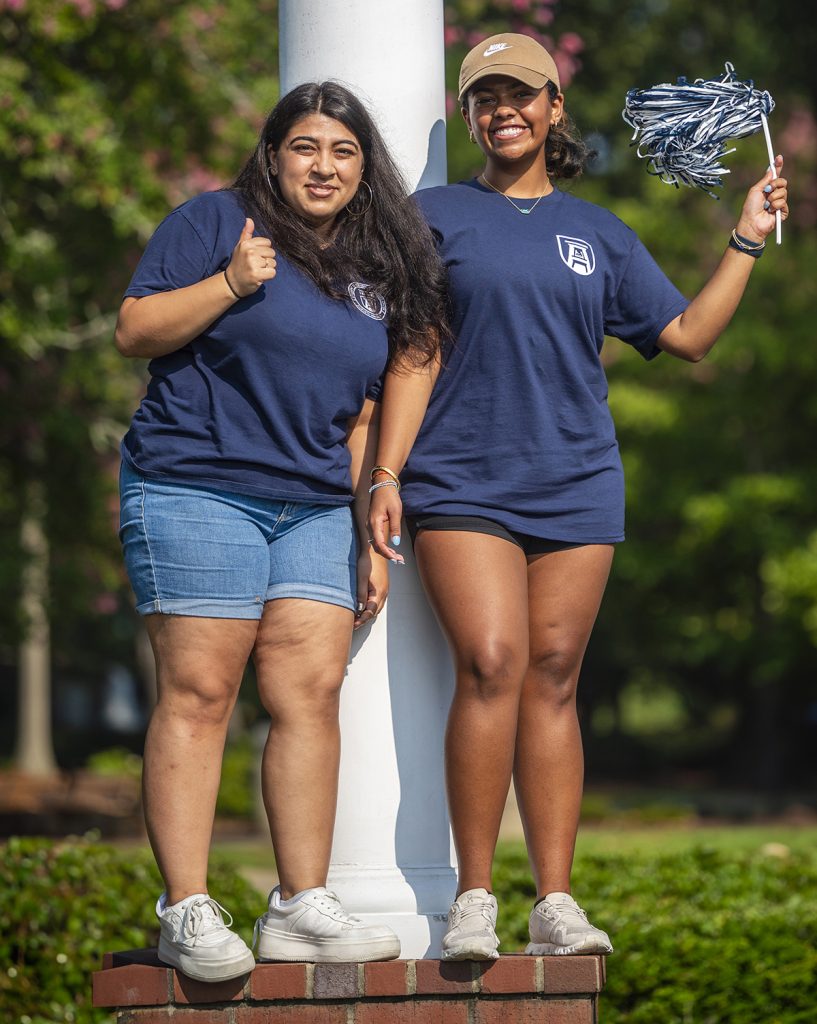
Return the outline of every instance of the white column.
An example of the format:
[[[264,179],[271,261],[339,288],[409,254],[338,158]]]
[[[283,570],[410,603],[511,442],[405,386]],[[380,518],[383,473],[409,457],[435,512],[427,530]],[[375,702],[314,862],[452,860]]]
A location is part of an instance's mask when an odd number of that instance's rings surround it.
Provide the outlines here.
[[[367,635],[356,636],[341,702],[342,751],[338,811],[329,881],[349,910],[367,920],[389,923],[399,934],[404,958],[438,957],[445,919],[456,885],[443,779],[443,734],[453,679],[448,651],[421,589],[406,533],[406,567],[391,569],[391,593],[386,608]],[[371,111],[411,189],[446,183],[443,0],[323,0],[280,0],[280,65],[281,95],[303,82],[334,79],[350,87]]]

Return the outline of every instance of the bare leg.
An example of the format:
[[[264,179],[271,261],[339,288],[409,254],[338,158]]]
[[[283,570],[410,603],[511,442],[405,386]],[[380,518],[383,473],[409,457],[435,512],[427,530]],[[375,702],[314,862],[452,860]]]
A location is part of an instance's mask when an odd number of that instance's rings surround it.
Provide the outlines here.
[[[146,735],[143,780],[143,801],[149,839],[166,887],[170,905],[192,894],[207,892],[207,864],[227,726],[259,624],[254,620],[222,619],[154,614],[145,618],[157,665],[158,701]]]
[[[576,689],[583,657],[596,618],[612,562],[613,548],[609,545],[590,545],[530,558],[529,575],[530,662],[521,698],[514,770],[516,791],[538,896],[557,891],[570,892],[570,876],[579,818],[583,779],[583,749],[576,709]]]
[[[456,668],[456,689],[449,716],[446,740],[446,774],[449,806],[459,866],[459,893],[475,888],[491,889],[491,869],[501,818],[510,783],[520,693],[528,658],[527,595],[527,567],[524,553],[511,542],[485,534],[427,530],[418,534],[416,552],[423,583],[453,652]]]
[[[353,612],[342,607],[309,600],[284,599],[267,602],[253,655],[261,699],[272,720],[263,758],[263,792],[284,900],[298,892],[326,884],[336,809],[340,743],[338,714],[340,689],[346,669],[353,626]]]

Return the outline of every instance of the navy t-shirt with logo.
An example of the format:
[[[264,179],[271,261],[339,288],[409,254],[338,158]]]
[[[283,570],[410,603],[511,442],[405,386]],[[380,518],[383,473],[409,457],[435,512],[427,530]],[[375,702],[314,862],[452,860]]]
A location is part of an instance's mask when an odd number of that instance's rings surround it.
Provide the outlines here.
[[[176,352],[151,360],[148,390],[122,444],[123,456],[143,475],[206,485],[260,497],[327,504],[344,504],[352,501],[347,440],[348,421],[359,413],[366,397],[378,398],[388,354],[385,302],[359,282],[350,282],[347,301],[331,299],[281,254],[277,255],[277,275],[251,295],[235,303],[199,336]],[[226,191],[203,194],[176,209],[156,228],[125,295],[143,296],[195,284],[227,267],[246,218],[235,194]]]
[[[612,335],[635,347],[647,360],[657,355],[656,338],[689,304],[659,268],[631,229],[607,210],[554,189],[527,216],[520,213],[503,197],[474,180],[420,191],[414,196],[432,229],[448,271],[455,342],[433,392],[426,417],[401,479],[406,514],[474,515],[489,518],[516,532],[559,541],[609,544],[624,539],[624,474],[607,399],[607,383],[600,356],[605,335]]]

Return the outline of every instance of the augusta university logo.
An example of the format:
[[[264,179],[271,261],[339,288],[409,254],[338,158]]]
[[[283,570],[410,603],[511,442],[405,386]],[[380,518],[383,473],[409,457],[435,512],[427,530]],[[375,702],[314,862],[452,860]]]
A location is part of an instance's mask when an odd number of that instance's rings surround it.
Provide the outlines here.
[[[387,310],[386,303],[382,296],[370,286],[360,282],[351,282],[348,286],[348,293],[355,307],[362,313],[376,320],[384,320]]]
[[[589,276],[595,270],[595,256],[591,245],[584,240],[567,236],[556,235],[560,256],[565,265],[580,276]]]

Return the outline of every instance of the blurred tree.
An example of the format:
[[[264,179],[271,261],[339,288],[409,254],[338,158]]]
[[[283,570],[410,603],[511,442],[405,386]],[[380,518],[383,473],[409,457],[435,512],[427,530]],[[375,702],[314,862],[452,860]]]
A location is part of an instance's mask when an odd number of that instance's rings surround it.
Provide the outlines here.
[[[733,324],[705,363],[691,367],[664,356],[647,366],[614,340],[604,349],[628,481],[629,542],[621,547],[583,679],[593,737],[588,746],[590,770],[647,775],[684,766],[771,786],[814,779],[813,749],[817,717],[817,529],[814,518],[817,357],[813,344],[817,207],[816,27],[805,6],[784,0],[771,11],[756,0],[702,6],[683,0],[459,0],[445,4],[448,53],[450,179],[457,180],[479,169],[478,151],[468,144],[454,100],[459,62],[469,46],[496,30],[532,33],[555,53],[572,114],[600,156],[575,192],[612,209],[636,230],[682,291],[693,295],[717,261],[748,185],[759,177],[767,160],[761,137],[739,141],[719,203],[698,192],[674,191],[648,176],[629,146],[629,129],[619,118],[627,90],[678,77],[717,77],[727,59],[778,101],[770,127],[792,183],[792,213],[780,248],[769,246]],[[143,386],[143,367],[118,358],[110,340],[121,291],[148,235],[171,206],[234,175],[276,93],[276,5],[274,0],[0,0],[0,540],[0,600],[7,613],[0,622],[0,657],[16,664],[15,647],[36,634],[37,604],[49,611],[56,669],[100,674],[109,661],[134,660],[134,622],[115,536],[116,446]],[[24,525],[39,522],[47,550],[21,540]],[[39,552],[48,574],[27,573]],[[664,711],[645,709],[665,694]]]
[[[269,58],[277,39],[276,5],[270,0],[195,3],[113,0],[6,0],[0,4],[0,289],[4,298],[0,313],[0,599],[4,608],[19,610],[0,621],[0,642],[10,663],[14,646],[21,644],[20,719],[28,737],[18,752],[21,765],[49,764],[48,715],[32,713],[36,695],[47,693],[47,665],[99,674],[109,661],[132,659],[133,621],[115,614],[128,600],[114,528],[115,475],[118,443],[143,387],[145,366],[123,361],[112,347],[112,333],[121,292],[149,233],[169,209],[196,192],[219,186],[235,174],[252,146],[262,114],[276,100],[275,62]],[[47,618],[51,618],[52,658],[48,656]]]
[[[740,310],[711,357],[693,367],[664,356],[648,366],[613,339],[605,347],[613,409],[625,462],[628,488],[628,542],[621,547],[585,668],[583,686],[598,736],[588,744],[590,772],[658,773],[683,767],[717,771],[721,779],[771,787],[813,782],[817,664],[817,532],[814,527],[817,477],[812,438],[817,427],[817,352],[812,344],[817,286],[813,273],[817,214],[817,65],[813,59],[817,30],[800,5],[784,0],[770,19],[760,3],[731,0],[703,7],[688,0],[560,0],[462,0],[448,4],[449,80],[453,98],[458,66],[468,47],[492,32],[510,29],[536,35],[556,54],[570,111],[598,155],[590,174],[572,189],[577,195],[608,207],[634,228],[673,280],[690,296],[698,290],[719,259],[748,187],[762,175],[767,160],[761,135],[737,143],[719,203],[699,192],[672,189],[650,176],[629,146],[631,131],[620,118],[627,90],[686,77],[718,77],[726,60],[777,100],[771,123],[774,147],[785,155],[793,208],[780,249],[772,244],[755,271]],[[626,735],[621,707],[643,706],[661,692],[680,695],[682,714],[640,736]],[[468,143],[458,112],[452,109],[449,143],[451,181],[471,175],[480,167],[479,152]]]

